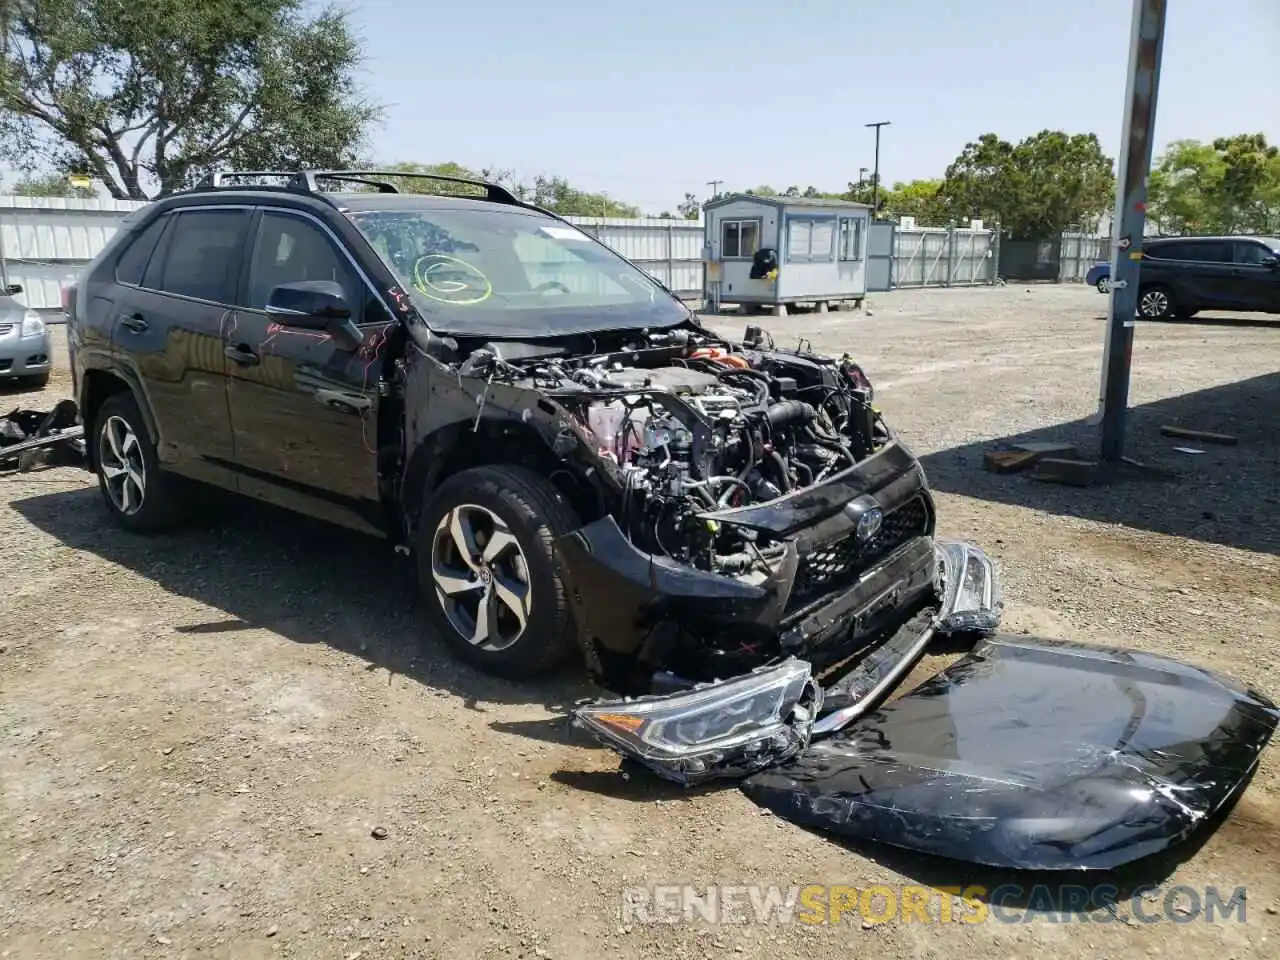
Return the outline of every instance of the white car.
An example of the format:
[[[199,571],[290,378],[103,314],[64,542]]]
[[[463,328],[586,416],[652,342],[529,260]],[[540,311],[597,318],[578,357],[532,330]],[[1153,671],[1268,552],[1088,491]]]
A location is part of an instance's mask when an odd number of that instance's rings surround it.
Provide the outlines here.
[[[19,380],[39,389],[48,382],[52,365],[50,342],[47,325],[37,312],[28,308],[13,298],[23,290],[20,285],[9,285],[0,290],[0,380]]]

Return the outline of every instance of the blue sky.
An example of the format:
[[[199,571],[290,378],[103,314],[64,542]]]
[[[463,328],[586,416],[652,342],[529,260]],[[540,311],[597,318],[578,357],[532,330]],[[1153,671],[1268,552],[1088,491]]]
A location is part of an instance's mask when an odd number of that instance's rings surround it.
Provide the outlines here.
[[[704,196],[713,177],[738,190],[762,184],[838,189],[873,162],[873,133],[862,124],[885,119],[880,164],[885,182],[940,175],[966,142],[989,130],[1012,141],[1045,128],[1097,133],[1112,156],[1119,140],[1131,11],[1130,0],[653,0],[639,4],[590,0],[493,0],[449,5],[409,0],[351,0],[347,5],[369,56],[360,78],[367,95],[389,109],[371,144],[376,158],[514,168],[521,177],[557,173],[583,189],[601,190],[653,213],[674,207],[687,190]],[[1155,143],[1260,130],[1280,144],[1280,0],[1170,0]]]

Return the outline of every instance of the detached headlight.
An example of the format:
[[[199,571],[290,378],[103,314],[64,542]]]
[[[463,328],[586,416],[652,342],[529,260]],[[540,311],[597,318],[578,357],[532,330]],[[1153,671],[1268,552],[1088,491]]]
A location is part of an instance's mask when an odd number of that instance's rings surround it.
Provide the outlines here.
[[[33,313],[27,313],[24,317],[21,329],[21,337],[31,337],[40,336],[44,334],[46,330],[46,325],[43,319]]]
[[[969,542],[935,537],[935,553],[938,565],[940,606],[937,628],[940,633],[992,633],[999,627],[1002,611],[1002,598],[998,576],[992,561],[980,548]]]
[[[807,662],[791,658],[776,666],[763,668],[745,676],[668,695],[600,702],[574,710],[574,722],[608,746],[654,770],[660,776],[686,785],[718,777],[745,776],[795,755],[807,746],[813,722],[821,705],[822,693]]]

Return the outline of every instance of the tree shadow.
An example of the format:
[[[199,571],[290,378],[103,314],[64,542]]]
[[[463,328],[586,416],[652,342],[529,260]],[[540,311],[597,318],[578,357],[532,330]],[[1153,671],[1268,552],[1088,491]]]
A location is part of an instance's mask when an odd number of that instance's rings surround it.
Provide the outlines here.
[[[159,536],[136,536],[117,528],[107,513],[96,485],[76,490],[40,495],[10,502],[10,506],[35,527],[72,548],[92,554],[153,581],[172,593],[190,598],[218,611],[206,621],[174,625],[175,633],[222,637],[234,644],[236,632],[266,628],[298,644],[322,643],[366,661],[370,670],[380,669],[456,695],[471,709],[483,711],[483,703],[540,703],[551,711],[565,711],[576,701],[600,695],[573,661],[563,670],[543,678],[510,682],[484,674],[458,661],[437,637],[431,635],[420,610],[413,562],[394,554],[386,542],[250,500],[210,491],[197,518],[182,530]]]
[[[1169,473],[1171,477],[1128,477],[1112,483],[1075,488],[1036,480],[1025,474],[994,474],[983,469],[983,453],[1004,445],[1033,441],[1073,442],[1082,457],[1096,458],[1099,430],[1082,419],[1035,431],[954,447],[921,458],[933,489],[968,497],[1273,554],[1280,554],[1280,383],[1280,371],[1131,408],[1126,427],[1125,455]],[[1163,436],[1159,429],[1166,424],[1238,437],[1237,447]],[[1141,494],[1118,488],[1140,486]]]

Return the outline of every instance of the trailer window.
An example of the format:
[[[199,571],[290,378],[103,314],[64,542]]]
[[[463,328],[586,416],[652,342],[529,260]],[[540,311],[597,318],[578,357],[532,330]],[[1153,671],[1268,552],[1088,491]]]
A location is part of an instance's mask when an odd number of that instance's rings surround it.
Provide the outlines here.
[[[751,259],[758,249],[759,233],[759,222],[755,220],[724,220],[722,226],[721,255],[723,259]]]
[[[787,237],[786,258],[788,262],[801,263],[830,262],[833,257],[833,242],[835,237],[836,223],[835,218],[789,217],[787,224]]]
[[[854,261],[862,259],[862,237],[863,219],[855,217],[840,218],[839,260],[844,261]]]

